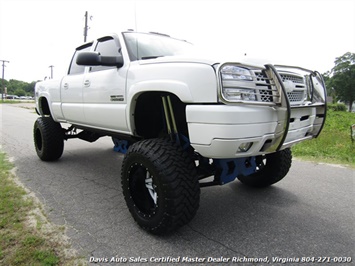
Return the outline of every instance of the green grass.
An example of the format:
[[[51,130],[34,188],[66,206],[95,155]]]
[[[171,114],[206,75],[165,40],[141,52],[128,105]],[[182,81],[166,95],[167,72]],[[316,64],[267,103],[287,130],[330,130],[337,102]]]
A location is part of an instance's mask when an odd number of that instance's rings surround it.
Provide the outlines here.
[[[13,166],[6,158],[4,154],[0,152],[0,244],[0,265],[39,265],[43,266],[62,265],[81,265],[80,259],[72,257],[68,258],[64,256],[63,250],[67,248],[66,244],[53,240],[55,232],[47,230],[45,232],[41,224],[41,219],[36,216],[36,226],[31,226],[29,222],[30,213],[33,209],[38,208],[38,203],[34,202],[33,198],[29,197],[26,191],[14,181],[14,176],[10,171]]]
[[[327,114],[326,123],[321,134],[318,138],[295,145],[292,149],[293,154],[295,157],[321,162],[347,165],[355,169],[355,142],[353,143],[351,139],[350,126],[355,123],[355,113],[337,111],[329,110]]]
[[[34,100],[12,100],[4,99],[6,100],[1,100],[1,95],[0,98],[0,104],[12,104],[27,103],[34,103]]]

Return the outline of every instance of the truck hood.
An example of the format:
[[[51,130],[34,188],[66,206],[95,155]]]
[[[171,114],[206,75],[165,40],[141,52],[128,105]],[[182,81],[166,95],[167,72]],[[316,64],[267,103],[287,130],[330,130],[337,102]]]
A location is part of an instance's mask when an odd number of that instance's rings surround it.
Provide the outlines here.
[[[216,59],[216,58],[203,57],[185,56],[167,56],[163,57],[159,57],[154,59],[139,60],[139,64],[144,65],[150,64],[173,63],[193,63],[202,64],[213,65],[225,62],[232,62],[253,65],[258,67],[262,67],[266,64],[268,64],[272,63],[271,60],[262,59],[258,59],[246,57],[221,58]]]
[[[153,59],[140,60],[139,63],[139,64],[144,65],[151,64],[170,63],[195,63],[213,65],[219,62],[212,59],[208,59],[200,57],[180,56],[163,56],[165,57],[160,57]]]

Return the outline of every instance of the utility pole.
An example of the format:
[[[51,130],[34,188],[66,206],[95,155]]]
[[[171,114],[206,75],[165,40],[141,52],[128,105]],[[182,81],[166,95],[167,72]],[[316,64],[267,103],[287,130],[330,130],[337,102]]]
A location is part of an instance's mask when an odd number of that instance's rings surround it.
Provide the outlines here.
[[[4,100],[4,95],[5,91],[4,84],[4,77],[5,63],[9,63],[10,62],[6,60],[0,60],[1,61],[2,61],[2,98],[1,96],[3,102]]]
[[[51,65],[48,67],[51,68],[51,79],[53,79],[53,67],[55,66]]]
[[[88,13],[86,10],[85,15],[85,20],[84,35],[84,42],[86,42],[88,29],[88,23],[87,25],[88,19]]]
[[[93,17],[91,16],[89,17],[87,10],[85,13],[85,19],[84,34],[84,42],[86,42],[88,33],[88,30],[91,28],[88,25],[88,17],[91,21]]]

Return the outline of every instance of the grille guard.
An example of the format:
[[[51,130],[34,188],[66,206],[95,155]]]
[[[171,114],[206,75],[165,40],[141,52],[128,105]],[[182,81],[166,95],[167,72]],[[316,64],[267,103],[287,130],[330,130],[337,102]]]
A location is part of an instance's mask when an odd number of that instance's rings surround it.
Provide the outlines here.
[[[291,146],[294,144],[308,139],[317,138],[325,125],[327,107],[326,100],[326,87],[322,75],[318,72],[299,67],[291,66],[266,64],[264,68],[240,63],[225,62],[217,67],[218,90],[219,98],[222,102],[229,105],[234,104],[260,105],[269,106],[274,106],[284,114],[282,119],[285,123],[279,123],[275,131],[276,132],[282,132],[275,135],[275,140],[271,146],[267,148],[266,152],[275,152]],[[272,92],[273,102],[247,101],[240,100],[231,102],[227,100],[222,93],[223,85],[221,70],[226,65],[232,65],[251,69],[264,71],[270,81],[271,90]],[[306,135],[305,137],[285,143],[286,138],[289,131],[290,117],[292,109],[297,109],[300,108],[316,108],[316,118],[313,124],[313,130]],[[295,71],[305,77],[308,89],[307,99],[303,104],[295,105],[291,105],[287,95],[287,91],[278,70],[283,69]]]

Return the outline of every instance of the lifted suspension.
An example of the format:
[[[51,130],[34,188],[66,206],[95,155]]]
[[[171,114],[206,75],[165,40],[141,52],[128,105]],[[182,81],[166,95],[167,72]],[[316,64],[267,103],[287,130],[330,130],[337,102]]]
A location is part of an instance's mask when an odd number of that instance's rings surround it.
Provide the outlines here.
[[[73,125],[72,125],[67,129],[63,129],[64,131],[64,140],[78,138],[82,140],[90,142],[94,142],[105,135],[100,134],[93,132],[84,130],[79,133],[77,133],[77,128]]]

